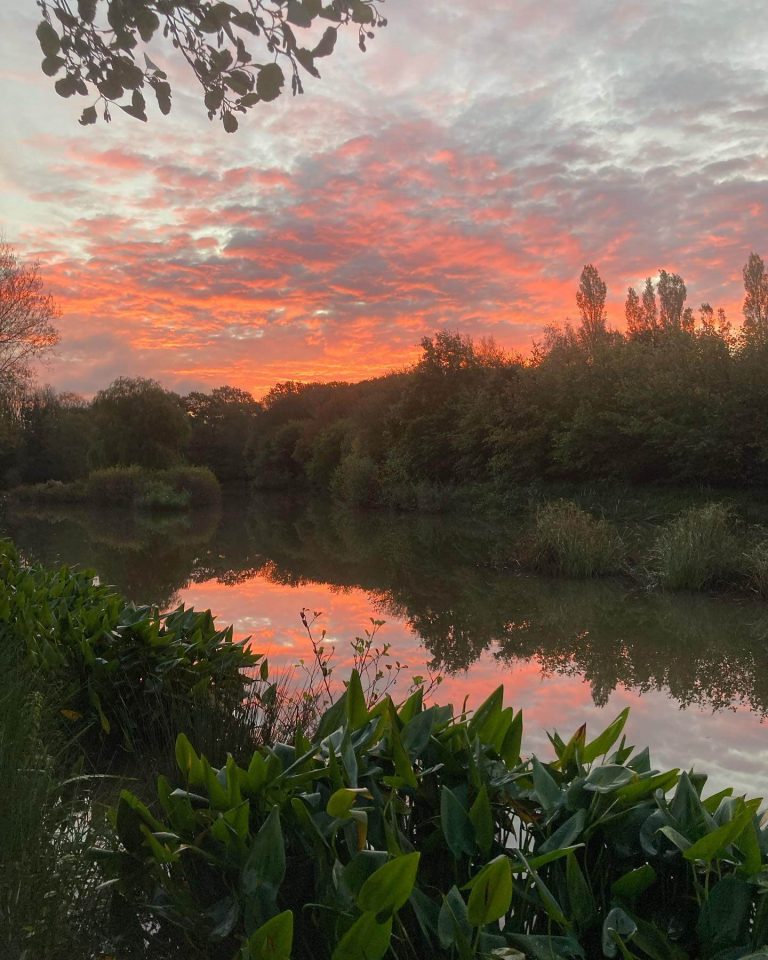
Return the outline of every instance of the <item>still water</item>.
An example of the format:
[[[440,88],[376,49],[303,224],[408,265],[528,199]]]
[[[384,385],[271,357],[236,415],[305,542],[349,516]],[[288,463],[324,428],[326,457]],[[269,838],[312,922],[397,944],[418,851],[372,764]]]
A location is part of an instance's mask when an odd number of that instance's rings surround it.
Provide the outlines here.
[[[646,593],[624,582],[551,580],[521,575],[511,563],[517,526],[442,518],[349,513],[324,504],[280,497],[229,497],[220,511],[188,516],[153,517],[81,508],[8,512],[0,521],[0,532],[11,536],[26,556],[49,564],[63,562],[94,568],[100,577],[137,602],[210,608],[222,625],[233,623],[238,638],[251,637],[254,648],[267,654],[272,668],[289,669],[312,654],[299,614],[303,608],[320,614],[313,631],[326,630],[325,646],[335,645],[335,677],[352,663],[351,641],[371,628],[371,618],[386,621],[376,636],[404,666],[399,681],[404,691],[411,676],[439,673],[445,680],[433,696],[441,702],[478,704],[498,683],[504,683],[507,703],[524,709],[524,748],[549,759],[552,752],[544,731],[556,729],[567,736],[585,720],[592,735],[629,705],[628,742],[649,746],[656,767],[680,766],[709,772],[712,790],[729,784],[752,795],[768,795],[768,604],[698,595]]]

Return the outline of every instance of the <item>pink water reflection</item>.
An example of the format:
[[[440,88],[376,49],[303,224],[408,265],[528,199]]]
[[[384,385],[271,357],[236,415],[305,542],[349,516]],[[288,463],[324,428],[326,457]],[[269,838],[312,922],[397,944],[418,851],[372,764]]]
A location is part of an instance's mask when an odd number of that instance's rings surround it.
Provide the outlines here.
[[[498,662],[490,649],[466,671],[445,677],[435,699],[460,705],[466,697],[470,706],[476,706],[499,682],[504,684],[506,702],[524,710],[525,724],[524,750],[549,757],[552,751],[544,731],[555,729],[568,735],[586,720],[589,731],[597,732],[627,705],[632,709],[626,733],[630,742],[650,747],[655,767],[682,766],[708,772],[712,791],[728,785],[752,795],[768,796],[768,726],[744,707],[716,712],[698,707],[682,708],[663,691],[655,690],[642,694],[618,685],[603,708],[594,705],[589,684],[582,677],[544,673],[538,658],[506,664]],[[347,674],[352,662],[351,641],[371,627],[371,616],[387,620],[378,637],[392,646],[392,654],[408,666],[401,674],[400,689],[404,692],[412,675],[424,673],[430,656],[406,622],[391,616],[380,616],[373,596],[359,589],[336,590],[315,583],[292,587],[257,577],[229,586],[213,580],[188,586],[180,592],[181,600],[198,608],[211,608],[221,624],[233,623],[238,640],[250,635],[253,648],[267,655],[273,668],[289,668],[313,653],[298,613],[303,608],[322,613],[315,626],[317,637],[323,628],[327,631],[324,643],[335,646],[335,676]]]

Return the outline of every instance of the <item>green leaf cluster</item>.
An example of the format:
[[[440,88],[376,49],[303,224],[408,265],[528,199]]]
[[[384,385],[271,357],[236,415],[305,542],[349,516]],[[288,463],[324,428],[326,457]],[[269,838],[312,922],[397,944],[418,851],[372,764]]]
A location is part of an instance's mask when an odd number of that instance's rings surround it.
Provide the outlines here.
[[[217,629],[210,611],[197,612],[183,606],[162,615],[155,607],[129,605],[109,587],[98,583],[93,571],[63,567],[53,570],[25,563],[9,541],[0,541],[0,643],[18,650],[41,683],[56,692],[61,720],[79,732],[84,725],[132,749],[141,743],[165,741],[169,730],[189,722],[196,711],[220,712],[222,717],[238,708],[251,681],[245,670],[256,666],[262,658],[249,652],[243,643],[234,643],[232,628]]]
[[[568,740],[552,733],[553,760],[522,756],[522,715],[504,704],[500,687],[472,714],[455,714],[450,706],[426,706],[419,691],[397,706],[388,696],[368,709],[354,673],[343,696],[327,711],[310,737],[299,731],[292,742],[259,747],[245,766],[230,758],[217,770],[182,734],[177,741],[178,783],[161,778],[151,808],[125,791],[113,815],[118,840],[106,855],[113,863],[115,891],[130,902],[150,904],[158,916],[196,941],[220,944],[225,955],[266,958],[358,958],[475,957],[650,958],[654,960],[711,960],[755,956],[768,940],[768,833],[759,820],[759,801],[732,796],[730,789],[705,798],[703,775],[653,769],[647,750],[637,751],[622,738],[627,711],[592,739],[583,725]]]

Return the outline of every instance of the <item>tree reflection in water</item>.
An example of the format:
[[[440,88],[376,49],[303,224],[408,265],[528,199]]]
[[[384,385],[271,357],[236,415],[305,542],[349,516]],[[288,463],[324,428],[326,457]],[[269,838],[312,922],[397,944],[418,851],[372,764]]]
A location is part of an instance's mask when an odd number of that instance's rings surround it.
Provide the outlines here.
[[[75,562],[94,567],[102,578],[135,600],[170,607],[187,586],[212,581],[233,587],[256,578],[289,586],[320,585],[329,590],[360,589],[370,594],[372,614],[402,620],[425,643],[435,669],[450,673],[467,669],[487,650],[504,667],[534,660],[544,673],[583,677],[589,683],[594,704],[604,706],[618,685],[640,692],[663,689],[680,703],[719,710],[742,705],[761,717],[768,715],[768,611],[762,603],[698,595],[643,593],[623,582],[550,580],[521,576],[511,563],[521,526],[452,518],[341,511],[326,503],[281,497],[251,498],[231,494],[220,512],[152,516],[73,508],[8,514],[2,526],[27,555],[48,563]]]

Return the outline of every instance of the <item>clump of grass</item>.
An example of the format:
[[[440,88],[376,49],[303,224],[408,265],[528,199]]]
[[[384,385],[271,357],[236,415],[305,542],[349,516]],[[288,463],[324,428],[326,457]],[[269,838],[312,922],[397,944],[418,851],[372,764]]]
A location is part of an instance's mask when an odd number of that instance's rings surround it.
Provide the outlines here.
[[[748,588],[762,599],[768,599],[768,540],[762,540],[750,549],[744,556],[744,570]]]
[[[710,503],[702,506],[689,508],[673,520],[660,532],[651,551],[650,562],[651,575],[657,584],[669,590],[700,590],[737,581],[743,574],[743,565],[734,531],[734,520],[729,507],[718,503]]]
[[[137,497],[135,504],[139,509],[162,510],[183,510],[189,506],[191,498],[190,491],[182,489],[176,489],[162,480],[156,479],[147,482],[141,494]]]
[[[533,531],[530,540],[527,564],[543,574],[575,578],[587,578],[621,573],[624,565],[624,545],[616,529],[602,517],[596,517],[581,508],[574,501],[558,500],[537,508]]]

